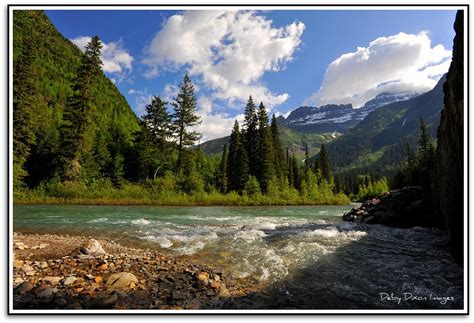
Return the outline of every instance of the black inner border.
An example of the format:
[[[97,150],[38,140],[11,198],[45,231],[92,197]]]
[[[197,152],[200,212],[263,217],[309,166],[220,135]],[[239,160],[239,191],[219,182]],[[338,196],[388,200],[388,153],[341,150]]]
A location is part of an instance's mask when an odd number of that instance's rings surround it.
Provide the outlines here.
[[[10,250],[10,238],[9,234],[10,226],[10,221],[9,217],[10,211],[10,182],[9,180],[10,168],[9,162],[10,158],[10,147],[9,143],[10,133],[9,124],[10,116],[10,87],[9,83],[10,67],[10,34],[9,30],[10,22],[10,7],[113,7],[155,7],[159,8],[164,7],[263,7],[289,7],[302,8],[307,10],[322,7],[445,7],[446,9],[454,7],[465,7],[465,25],[468,31],[464,37],[464,44],[467,48],[467,124],[465,121],[463,126],[467,126],[467,175],[467,199],[467,241],[467,274],[467,295],[465,313],[448,313],[444,312],[436,313],[431,312],[427,313],[359,313],[355,312],[349,313],[337,313],[335,309],[333,313],[309,313],[293,312],[287,313],[263,312],[253,313],[238,311],[230,313],[214,312],[196,313],[197,312],[189,313],[185,311],[181,313],[146,313],[146,309],[139,313],[123,312],[125,313],[69,313],[65,312],[57,313],[43,313],[39,312],[31,313],[15,313],[10,310],[10,286],[6,287],[7,298],[7,316],[26,315],[111,315],[158,315],[162,316],[175,315],[197,315],[201,316],[206,315],[282,315],[286,316],[291,315],[398,315],[453,315],[460,316],[469,315],[469,297],[470,293],[469,278],[469,212],[470,207],[469,202],[469,161],[470,157],[469,152],[469,137],[470,133],[469,128],[469,57],[469,4],[381,4],[267,4],[230,4],[118,4],[7,4],[7,26],[6,30],[7,34],[7,56],[8,73],[6,77],[7,91],[7,107],[8,113],[6,132],[7,130],[7,174],[8,178],[7,193],[7,227],[6,242],[8,247],[7,258],[7,285],[10,281],[9,268],[12,260]],[[365,311],[368,309],[351,309],[351,311]],[[384,311],[387,309],[378,309]]]

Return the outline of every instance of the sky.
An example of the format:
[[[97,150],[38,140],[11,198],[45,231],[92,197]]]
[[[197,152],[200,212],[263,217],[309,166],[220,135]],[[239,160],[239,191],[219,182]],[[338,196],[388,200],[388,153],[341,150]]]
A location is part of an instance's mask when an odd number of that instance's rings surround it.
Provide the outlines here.
[[[267,10],[263,11],[213,10],[208,11],[198,10],[181,11],[161,10],[47,10],[46,13],[58,30],[80,48],[84,48],[91,36],[98,35],[103,42],[102,56],[104,73],[114,82],[138,116],[142,116],[153,95],[159,95],[170,103],[175,98],[179,84],[187,72],[195,86],[198,108],[203,123],[197,129],[203,134],[202,141],[229,135],[235,119],[242,120],[244,108],[250,94],[258,104],[262,101],[270,113],[286,116],[293,110],[303,105],[320,106],[327,104],[352,104],[355,109],[382,92],[424,92],[430,90],[449,68],[454,32],[452,27],[455,17],[455,10]]]

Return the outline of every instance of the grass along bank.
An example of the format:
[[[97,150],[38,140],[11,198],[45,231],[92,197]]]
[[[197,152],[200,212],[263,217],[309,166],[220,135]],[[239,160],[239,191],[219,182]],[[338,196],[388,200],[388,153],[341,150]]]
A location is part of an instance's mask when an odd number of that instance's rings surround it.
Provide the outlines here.
[[[71,204],[94,205],[151,205],[174,206],[248,206],[271,205],[343,205],[351,203],[349,199],[345,194],[335,194],[323,187],[312,186],[299,192],[295,189],[288,187],[284,188],[276,187],[263,194],[257,191],[245,190],[240,194],[233,192],[224,194],[214,190],[208,192],[204,190],[185,192],[167,187],[163,187],[163,181],[148,181],[142,184],[124,183],[117,187],[106,180],[88,185],[78,182],[60,182],[43,184],[34,189],[15,190],[13,198],[15,204]]]

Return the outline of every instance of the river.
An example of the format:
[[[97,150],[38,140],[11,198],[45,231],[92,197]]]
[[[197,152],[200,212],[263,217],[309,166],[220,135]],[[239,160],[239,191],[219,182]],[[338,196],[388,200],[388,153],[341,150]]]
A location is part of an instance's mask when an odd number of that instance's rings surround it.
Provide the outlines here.
[[[15,231],[78,234],[110,238],[117,242],[159,249],[166,253],[178,256],[188,256],[203,264],[220,267],[235,277],[251,279],[267,285],[268,289],[259,296],[268,308],[269,298],[274,298],[277,307],[340,308],[461,308],[463,300],[463,269],[453,262],[448,250],[446,236],[440,230],[423,228],[399,229],[381,226],[341,222],[341,216],[352,206],[284,206],[262,207],[164,207],[142,206],[81,206],[17,205],[14,209],[13,227]]]

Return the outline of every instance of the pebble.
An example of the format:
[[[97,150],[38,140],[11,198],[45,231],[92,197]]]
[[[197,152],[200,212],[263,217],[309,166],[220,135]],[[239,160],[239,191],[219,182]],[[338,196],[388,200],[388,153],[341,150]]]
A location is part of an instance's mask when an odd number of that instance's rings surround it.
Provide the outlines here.
[[[48,276],[43,278],[43,282],[45,282],[51,284],[53,286],[54,286],[58,285],[63,278],[64,277],[54,277]]]
[[[65,286],[73,284],[77,279],[77,278],[73,276],[70,276],[68,277],[64,280],[63,285],[67,285]]]

